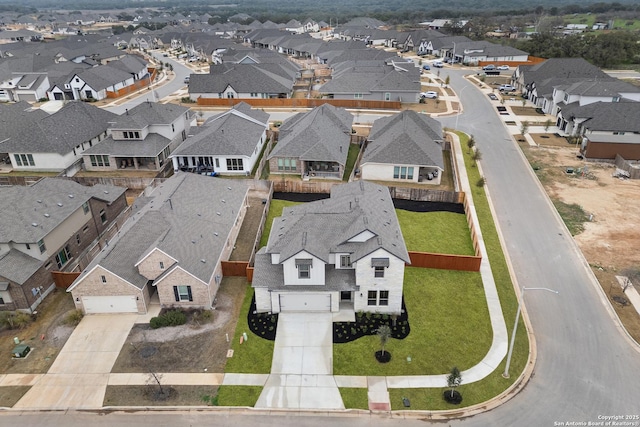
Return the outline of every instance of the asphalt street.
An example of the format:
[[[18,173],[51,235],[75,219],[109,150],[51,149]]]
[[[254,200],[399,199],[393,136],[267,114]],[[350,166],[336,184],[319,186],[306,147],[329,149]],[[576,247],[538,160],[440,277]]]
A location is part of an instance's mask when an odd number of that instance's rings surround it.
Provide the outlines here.
[[[467,426],[502,425],[553,426],[555,422],[598,422],[602,416],[619,415],[640,416],[640,353],[613,319],[598,284],[572,238],[560,220],[519,149],[507,133],[487,97],[462,78],[462,73],[450,72],[452,86],[461,96],[464,110],[458,121],[459,129],[473,135],[483,156],[481,162],[497,216],[497,221],[503,233],[519,285],[526,287],[545,287],[560,291],[558,295],[546,292],[527,291],[524,298],[538,346],[538,358],[533,377],[525,389],[508,403],[494,410],[462,422]],[[442,119],[444,126],[455,126],[456,117]],[[462,425],[461,421],[450,425]]]

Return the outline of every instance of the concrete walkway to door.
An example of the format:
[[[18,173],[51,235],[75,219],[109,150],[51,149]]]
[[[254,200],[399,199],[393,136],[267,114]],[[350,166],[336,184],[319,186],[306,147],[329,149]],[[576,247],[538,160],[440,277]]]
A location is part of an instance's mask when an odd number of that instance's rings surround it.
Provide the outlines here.
[[[93,315],[85,316],[69,338],[47,373],[39,378],[31,388],[13,407],[22,409],[48,409],[87,408],[96,409],[102,407],[110,372],[131,329],[139,316],[135,314],[115,314],[113,315]]]
[[[271,373],[256,404],[256,408],[321,409],[344,409],[344,405],[333,375],[332,359],[333,333],[333,317],[331,313],[317,312],[299,313],[280,313],[278,321]]]

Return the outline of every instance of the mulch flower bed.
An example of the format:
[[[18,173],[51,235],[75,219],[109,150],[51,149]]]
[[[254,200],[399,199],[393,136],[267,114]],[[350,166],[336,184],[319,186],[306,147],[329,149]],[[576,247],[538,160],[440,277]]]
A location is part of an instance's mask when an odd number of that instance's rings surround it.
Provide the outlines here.
[[[333,322],[333,343],[345,343],[353,341],[361,337],[369,335],[375,335],[379,327],[383,325],[388,325],[392,332],[391,337],[397,339],[404,339],[410,334],[410,328],[407,310],[403,299],[402,308],[402,314],[397,316],[392,316],[387,314],[356,312],[356,322]],[[254,296],[251,303],[247,318],[249,328],[251,332],[260,337],[269,340],[275,340],[278,320],[278,314],[256,313],[255,296]]]

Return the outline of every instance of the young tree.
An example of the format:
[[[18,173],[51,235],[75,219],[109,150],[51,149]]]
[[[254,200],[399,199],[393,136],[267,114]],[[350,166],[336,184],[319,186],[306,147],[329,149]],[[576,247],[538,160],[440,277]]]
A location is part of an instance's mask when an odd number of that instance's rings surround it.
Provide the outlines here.
[[[473,161],[472,166],[476,166],[477,162],[482,159],[482,155],[480,151],[477,149],[472,153],[471,157],[472,161]]]
[[[462,378],[461,374],[459,370],[455,365],[451,370],[449,375],[447,377],[447,383],[448,385],[451,389],[451,397],[453,397],[454,392],[455,388],[459,386],[462,382]]]
[[[526,98],[522,98],[521,103],[522,101],[522,107],[525,107],[526,105],[527,98],[526,100]]]
[[[527,134],[529,130],[529,122],[525,120],[521,124],[521,133],[523,136]]]
[[[471,135],[467,141],[468,153],[471,153],[471,150],[475,147],[476,143],[476,142],[473,135]]]
[[[448,74],[445,79],[445,86],[447,86],[448,87],[450,83],[450,77]]]
[[[548,132],[548,130],[552,123],[551,119],[547,119],[544,124],[544,128],[545,132]]]
[[[384,356],[385,353],[385,347],[388,341],[391,336],[391,328],[387,325],[382,325],[377,329],[376,333],[378,337],[380,340],[381,347],[381,351]]]

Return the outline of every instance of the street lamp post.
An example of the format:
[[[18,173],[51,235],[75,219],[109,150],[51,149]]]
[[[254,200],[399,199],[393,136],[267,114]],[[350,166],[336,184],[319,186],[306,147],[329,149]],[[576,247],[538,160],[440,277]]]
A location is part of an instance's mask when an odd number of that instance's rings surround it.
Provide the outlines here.
[[[470,87],[468,86],[466,86],[462,88],[458,96],[458,115],[456,116],[455,127],[456,131],[458,128],[458,120],[461,113],[461,106],[462,108],[461,98],[462,94],[466,88]]]
[[[522,287],[522,289],[518,305],[515,321],[514,327],[512,333],[505,369],[502,375],[505,378],[509,378],[509,371],[511,359],[513,351],[517,328],[521,311],[522,301],[523,303],[524,294],[526,290],[542,290],[554,293],[559,295],[559,291],[543,287]]]

